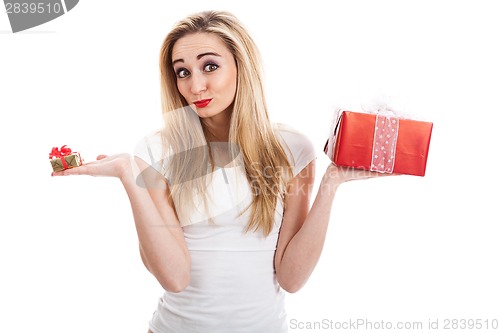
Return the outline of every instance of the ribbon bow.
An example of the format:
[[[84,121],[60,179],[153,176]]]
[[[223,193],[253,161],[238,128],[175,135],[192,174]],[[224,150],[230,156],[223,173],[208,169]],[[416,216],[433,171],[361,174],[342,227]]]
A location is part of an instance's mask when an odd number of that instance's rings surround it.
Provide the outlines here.
[[[67,156],[71,155],[72,151],[70,148],[66,147],[66,145],[63,145],[60,149],[56,147],[53,147],[51,153],[49,153],[49,159],[58,158],[64,158],[62,157]]]

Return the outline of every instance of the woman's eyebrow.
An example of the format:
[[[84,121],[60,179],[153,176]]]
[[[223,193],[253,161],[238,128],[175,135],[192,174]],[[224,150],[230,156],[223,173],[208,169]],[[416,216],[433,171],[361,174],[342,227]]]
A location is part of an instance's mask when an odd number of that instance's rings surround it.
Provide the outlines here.
[[[205,52],[207,53],[202,53],[198,55],[197,56],[197,61],[205,56],[213,55],[211,56],[221,57],[221,55],[217,53],[213,52]],[[179,59],[177,59],[172,62],[172,66],[179,62],[183,63],[185,61],[181,58]]]
[[[211,55],[214,56],[220,57],[222,56],[214,52],[207,52],[205,53],[199,54],[197,57],[198,60],[205,56]]]

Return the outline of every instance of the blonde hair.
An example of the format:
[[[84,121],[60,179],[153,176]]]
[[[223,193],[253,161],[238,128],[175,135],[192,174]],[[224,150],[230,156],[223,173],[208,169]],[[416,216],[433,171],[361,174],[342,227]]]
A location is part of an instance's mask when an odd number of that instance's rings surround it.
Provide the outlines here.
[[[171,194],[181,223],[185,225],[193,204],[193,195],[203,194],[211,177],[206,177],[214,167],[211,157],[210,146],[205,138],[203,122],[191,108],[177,89],[176,76],[172,67],[172,50],[176,42],[185,35],[196,33],[210,33],[218,35],[233,55],[237,66],[237,86],[230,123],[229,136],[231,160],[236,160],[239,155],[252,191],[252,199],[250,219],[246,230],[261,230],[266,237],[272,231],[278,198],[283,200],[287,182],[292,178],[292,170],[286,154],[274,132],[269,118],[263,90],[262,69],[259,52],[254,42],[237,18],[228,12],[207,11],[192,15],[177,23],[165,39],[161,48],[160,62],[162,109],[165,119],[165,127],[162,133],[164,156],[175,152],[176,158],[169,158],[164,170],[171,187]]]

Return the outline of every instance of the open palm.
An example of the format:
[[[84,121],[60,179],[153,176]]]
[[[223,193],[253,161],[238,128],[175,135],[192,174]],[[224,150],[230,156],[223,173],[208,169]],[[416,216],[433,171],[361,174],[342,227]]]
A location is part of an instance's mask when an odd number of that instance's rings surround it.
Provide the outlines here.
[[[121,178],[126,172],[130,171],[131,162],[131,158],[130,154],[124,153],[110,156],[106,155],[101,155],[97,156],[96,161],[85,163],[81,166],[57,172],[53,172],[52,176],[82,175],[114,177]]]

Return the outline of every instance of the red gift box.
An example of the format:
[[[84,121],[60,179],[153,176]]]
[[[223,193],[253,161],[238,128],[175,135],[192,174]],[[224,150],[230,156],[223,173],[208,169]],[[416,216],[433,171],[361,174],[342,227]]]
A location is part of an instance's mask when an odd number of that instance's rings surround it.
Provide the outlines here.
[[[335,124],[333,132],[325,145],[324,151],[335,165],[349,167],[380,172],[394,173],[411,175],[424,176],[426,168],[428,152],[433,124],[428,122],[400,118],[396,115],[373,114],[347,111],[342,111]]]

